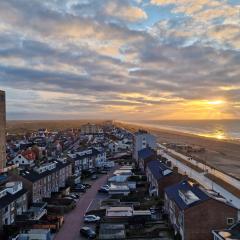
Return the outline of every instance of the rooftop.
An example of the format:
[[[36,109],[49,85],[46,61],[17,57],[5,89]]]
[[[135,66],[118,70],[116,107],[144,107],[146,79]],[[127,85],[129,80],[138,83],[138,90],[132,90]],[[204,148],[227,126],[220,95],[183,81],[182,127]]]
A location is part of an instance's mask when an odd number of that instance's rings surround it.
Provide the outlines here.
[[[114,171],[113,175],[124,175],[131,176],[132,175],[132,171],[130,170],[118,170]]]
[[[109,217],[131,217],[133,215],[133,211],[132,207],[109,207],[106,212],[106,216]]]
[[[5,196],[1,197],[0,200],[0,209],[4,208],[5,207],[19,198],[28,191],[25,189],[21,189],[21,190],[17,192],[14,194],[12,194],[8,192],[6,192]]]
[[[166,176],[170,175],[172,172],[172,170],[158,160],[154,160],[149,162],[148,162],[147,166],[151,172],[155,179],[159,180]]]
[[[138,154],[139,158],[144,159],[148,158],[152,156],[155,156],[155,151],[152,149],[148,147],[143,149],[139,151],[138,150]]]
[[[38,171],[38,169],[36,169],[24,170],[20,171],[20,175],[30,181],[33,182],[37,181],[53,173],[54,172],[58,171],[63,168],[70,164],[72,164],[71,163],[67,161],[65,162],[55,160],[52,162],[49,163],[55,163],[55,167],[47,168],[43,171]],[[41,166],[44,167],[45,165]]]
[[[148,132],[146,130],[140,129],[138,131],[134,133],[135,135],[148,134]]]
[[[166,188],[165,191],[168,197],[176,203],[180,209],[186,209],[201,203],[202,202],[207,200],[211,198],[195,184],[192,184],[192,182],[185,180],[178,183],[176,184]]]
[[[126,235],[125,230],[125,225],[123,224],[113,224],[105,223],[100,225],[99,235],[99,239],[103,240],[118,239],[125,239]]]

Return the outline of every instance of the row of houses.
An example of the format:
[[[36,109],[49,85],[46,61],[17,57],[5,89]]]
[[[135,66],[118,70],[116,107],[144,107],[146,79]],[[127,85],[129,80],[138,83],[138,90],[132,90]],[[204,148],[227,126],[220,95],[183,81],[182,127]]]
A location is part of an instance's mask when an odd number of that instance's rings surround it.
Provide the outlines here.
[[[42,202],[43,198],[49,198],[53,192],[58,192],[60,188],[62,188],[66,186],[67,179],[72,175],[72,166],[71,162],[70,162],[65,159],[58,159],[41,165],[41,166],[30,169],[26,169],[20,170],[18,174],[14,173],[15,172],[11,173],[11,180],[21,181],[28,191],[29,197],[29,202],[32,203]]]
[[[111,135],[97,131],[97,133],[73,131],[51,132],[45,129],[41,129],[32,135],[15,140],[15,136],[11,136],[8,144],[9,150],[9,159],[8,164],[12,170],[0,175],[0,239],[3,232],[3,225],[5,230],[14,224],[22,224],[26,223],[30,220],[39,220],[46,212],[46,201],[66,193],[68,188],[74,184],[80,182],[84,172],[100,169],[109,164],[107,160],[107,153],[112,151],[109,148],[109,143],[112,141],[109,136],[113,136]],[[56,154],[53,154],[53,148],[51,147],[53,143],[57,143],[55,147]],[[40,150],[45,150],[45,158],[38,157],[42,154]],[[1,180],[3,176],[7,177],[2,183]],[[122,140],[126,137],[123,134]],[[96,128],[92,127],[93,131]],[[119,133],[116,130],[114,132]]]
[[[142,148],[137,152],[135,160],[137,165],[142,172],[146,174],[149,185],[149,195],[161,198],[164,202],[163,212],[167,215],[170,226],[172,227],[176,236],[183,240],[202,240],[213,239],[213,232],[215,239],[226,239],[222,236],[218,238],[217,234],[222,231],[214,231],[214,229],[225,229],[237,223],[240,217],[239,210],[218,193],[210,189],[206,189],[195,181],[178,173],[178,169],[169,167],[159,159],[161,159],[157,154],[156,149],[150,147],[147,140]],[[140,138],[151,139],[152,142],[153,137],[146,138],[146,132],[139,132],[135,135],[138,140],[140,134],[144,135]]]

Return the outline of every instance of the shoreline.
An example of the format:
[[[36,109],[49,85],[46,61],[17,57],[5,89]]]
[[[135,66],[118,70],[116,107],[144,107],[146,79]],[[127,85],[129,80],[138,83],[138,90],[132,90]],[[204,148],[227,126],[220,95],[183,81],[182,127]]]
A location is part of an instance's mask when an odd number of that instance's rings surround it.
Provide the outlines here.
[[[240,144],[240,138],[224,138],[220,139],[216,137],[207,136],[207,134],[199,134],[182,130],[182,131],[177,129],[165,127],[163,126],[158,126],[154,124],[141,123],[137,122],[133,122],[117,121],[115,122],[129,125],[142,127],[152,129],[156,131],[167,132],[180,135],[196,137],[207,139],[210,139],[218,141],[235,143],[238,144]]]
[[[220,142],[232,143],[240,145],[240,140],[236,139],[220,139],[212,137],[209,137],[197,134],[191,133],[173,129],[161,127],[151,125],[153,124],[148,124],[142,123],[144,124],[138,123],[129,122],[119,121],[114,122],[125,125],[128,125],[134,128],[135,128],[138,126],[139,128],[150,129],[155,132],[161,132],[165,133],[174,134],[181,136],[192,137],[198,138],[215,141]]]
[[[199,146],[204,148],[207,150],[203,153],[198,153],[190,154],[197,160],[206,162],[206,164],[235,178],[239,180],[240,178],[240,142],[231,140],[221,140],[192,134],[180,132],[172,130],[162,129],[155,127],[143,124],[137,124],[126,122],[120,122],[120,121],[115,124],[124,127],[130,131],[136,131],[141,128],[142,128],[153,134],[157,137],[157,141],[161,143],[168,143],[185,144],[193,146]]]

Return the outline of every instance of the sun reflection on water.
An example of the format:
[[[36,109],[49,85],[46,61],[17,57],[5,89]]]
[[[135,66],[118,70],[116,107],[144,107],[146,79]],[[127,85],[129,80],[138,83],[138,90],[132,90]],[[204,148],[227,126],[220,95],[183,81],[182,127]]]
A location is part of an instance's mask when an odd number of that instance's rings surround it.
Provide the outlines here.
[[[227,139],[227,137],[224,131],[222,130],[217,130],[214,132],[210,133],[206,133],[198,134],[201,136],[210,138],[214,138],[219,140],[223,140]]]

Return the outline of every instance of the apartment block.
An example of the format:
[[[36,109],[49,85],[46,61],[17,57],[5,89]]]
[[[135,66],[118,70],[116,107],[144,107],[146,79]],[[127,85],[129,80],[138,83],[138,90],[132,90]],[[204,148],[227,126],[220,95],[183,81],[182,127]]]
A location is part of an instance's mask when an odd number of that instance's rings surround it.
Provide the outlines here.
[[[139,159],[138,152],[141,150],[148,147],[153,148],[151,149],[156,150],[157,147],[156,142],[156,137],[148,132],[143,130],[139,130],[138,132],[134,133],[134,140],[133,153],[133,157],[137,162],[137,164]]]
[[[4,230],[3,229],[3,225],[10,225],[14,222],[17,215],[21,215],[23,212],[27,211],[28,204],[27,199],[27,191],[23,186],[22,182],[8,182],[4,187],[0,189],[0,231]]]
[[[72,175],[72,166],[70,162],[65,160],[55,160],[48,163],[44,164],[39,167],[33,167],[35,168],[20,171],[20,174],[15,174],[13,177],[22,181],[24,185],[29,191],[30,196],[29,197],[30,201],[34,203],[41,202],[43,198],[47,198],[51,197],[51,193],[58,192],[61,187],[65,187],[67,179]]]

